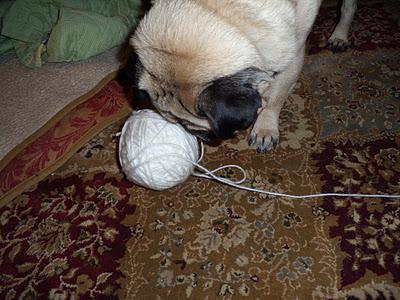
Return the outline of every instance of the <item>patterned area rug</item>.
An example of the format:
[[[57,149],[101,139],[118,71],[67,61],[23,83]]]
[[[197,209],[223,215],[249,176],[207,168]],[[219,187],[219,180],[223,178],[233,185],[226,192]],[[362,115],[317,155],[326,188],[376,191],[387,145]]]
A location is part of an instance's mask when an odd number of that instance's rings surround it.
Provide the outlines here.
[[[191,177],[187,182],[165,192],[154,192],[136,186],[126,180],[120,170],[116,157],[119,131],[123,123],[123,119],[101,131],[59,168],[0,209],[0,299],[186,299],[387,299],[400,299],[400,200],[331,198],[291,200],[241,191],[208,180]],[[370,35],[364,30],[353,34],[359,39],[355,49],[339,55],[322,50],[307,58],[303,73],[294,93],[286,103],[281,116],[281,143],[277,149],[264,155],[248,149],[245,132],[219,146],[207,146],[203,164],[209,168],[235,162],[246,169],[249,179],[247,185],[267,190],[297,194],[325,192],[400,193],[400,64],[399,35],[391,34],[391,43],[357,50],[357,45],[370,45]],[[391,17],[396,11],[384,6],[361,5],[359,19],[374,12],[377,22],[371,29],[378,40],[390,33],[385,25],[398,26]],[[108,97],[122,89],[112,80],[105,90]],[[311,39],[328,29],[318,22]],[[222,175],[234,179],[240,174],[226,170]],[[327,8],[321,13],[329,15],[335,8]],[[106,108],[103,118],[115,110]],[[355,28],[364,28],[356,21]]]

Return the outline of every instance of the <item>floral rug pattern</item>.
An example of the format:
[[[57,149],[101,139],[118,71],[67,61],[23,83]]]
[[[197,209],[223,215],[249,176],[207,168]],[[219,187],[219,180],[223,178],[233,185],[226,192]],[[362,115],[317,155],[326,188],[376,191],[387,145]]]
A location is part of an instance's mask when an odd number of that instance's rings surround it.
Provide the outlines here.
[[[168,191],[156,192],[135,186],[124,178],[117,161],[118,134],[124,119],[107,127],[83,147],[63,166],[0,209],[0,299],[317,299],[400,299],[400,199],[376,199],[324,198],[294,200],[240,191],[212,181],[192,177],[186,182]],[[293,94],[286,103],[281,116],[281,141],[277,149],[266,154],[259,154],[247,147],[246,132],[219,145],[206,145],[203,165],[211,169],[224,164],[239,163],[247,172],[249,186],[283,193],[302,194],[325,192],[400,194],[400,50],[392,45],[386,49],[371,48],[338,54],[323,51],[307,58],[303,73]],[[230,178],[240,176],[235,171],[227,170],[220,175]],[[381,15],[389,14],[383,5]],[[368,12],[368,5],[360,4]],[[377,14],[379,9],[371,5]]]

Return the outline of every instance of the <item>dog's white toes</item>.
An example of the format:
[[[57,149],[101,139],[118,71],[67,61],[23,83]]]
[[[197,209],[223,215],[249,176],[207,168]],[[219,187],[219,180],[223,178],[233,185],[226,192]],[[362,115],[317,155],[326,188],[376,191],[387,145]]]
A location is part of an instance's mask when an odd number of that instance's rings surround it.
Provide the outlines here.
[[[279,132],[268,130],[259,130],[257,133],[253,130],[250,134],[248,138],[248,145],[256,149],[258,153],[265,153],[276,148],[279,142]]]
[[[333,52],[343,52],[347,50],[349,48],[350,44],[347,40],[345,40],[338,38],[330,38],[327,43],[326,47],[329,49]]]

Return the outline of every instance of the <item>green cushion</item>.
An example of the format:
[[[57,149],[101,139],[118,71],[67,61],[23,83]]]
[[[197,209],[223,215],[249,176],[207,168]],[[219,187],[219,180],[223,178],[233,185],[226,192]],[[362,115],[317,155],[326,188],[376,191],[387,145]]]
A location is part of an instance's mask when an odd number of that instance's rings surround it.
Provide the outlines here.
[[[4,36],[0,35],[0,55],[9,51],[13,49],[13,44],[11,39]],[[13,3],[13,1],[1,0],[0,1],[0,32],[1,32],[3,24],[3,17],[6,12]]]
[[[103,15],[88,11],[83,11],[67,8],[61,8],[59,18],[50,35],[47,45],[48,62],[73,61],[84,59],[100,53],[110,48],[118,45],[125,40],[134,23],[125,16],[119,16],[107,17]]]
[[[13,48],[13,44],[11,39],[5,37],[0,35],[0,55],[7,52],[12,50]]]
[[[129,33],[136,24],[140,10],[141,0],[19,0],[15,0],[8,9],[4,9],[3,24],[1,29],[0,54],[3,49],[1,43],[4,42],[4,49],[10,49],[10,39],[20,61],[28,67],[39,67],[47,61],[53,62],[74,61],[88,58],[123,43],[127,38]]]

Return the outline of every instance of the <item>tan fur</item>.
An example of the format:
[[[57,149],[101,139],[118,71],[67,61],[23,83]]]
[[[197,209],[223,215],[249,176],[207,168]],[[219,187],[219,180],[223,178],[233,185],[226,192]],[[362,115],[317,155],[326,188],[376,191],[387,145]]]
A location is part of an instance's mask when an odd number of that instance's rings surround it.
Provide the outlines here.
[[[145,69],[139,84],[140,88],[145,89],[150,95],[156,108],[170,121],[184,120],[191,129],[211,129],[208,120],[196,116],[196,102],[199,95],[212,81],[223,76],[228,76],[247,68],[254,67],[261,69],[267,74],[280,73],[276,78],[267,77],[260,86],[259,91],[263,99],[263,107],[253,128],[252,136],[255,140],[254,146],[259,147],[261,143],[278,135],[278,120],[280,109],[290,89],[296,81],[302,65],[305,40],[312,26],[320,4],[320,0],[158,0],[144,18],[130,41],[138,55]]]

